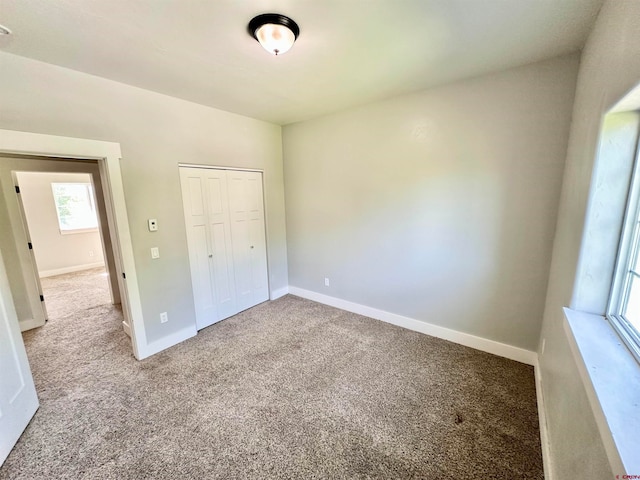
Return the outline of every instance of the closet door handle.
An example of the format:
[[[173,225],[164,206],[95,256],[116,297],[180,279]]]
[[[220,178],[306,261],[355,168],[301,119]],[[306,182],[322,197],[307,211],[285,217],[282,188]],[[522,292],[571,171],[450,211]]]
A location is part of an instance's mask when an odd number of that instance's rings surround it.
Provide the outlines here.
[[[252,249],[255,247],[252,245],[249,247]]]
[[[213,254],[209,254],[208,257],[211,258],[213,257]]]

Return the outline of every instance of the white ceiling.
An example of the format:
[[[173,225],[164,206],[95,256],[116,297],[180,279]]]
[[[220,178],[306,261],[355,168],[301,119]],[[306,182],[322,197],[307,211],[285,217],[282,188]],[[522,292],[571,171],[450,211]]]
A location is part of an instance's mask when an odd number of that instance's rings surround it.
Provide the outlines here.
[[[364,103],[448,82],[576,51],[582,47],[603,0],[0,0],[0,22],[14,31],[12,36],[0,38],[0,50],[54,64],[218,108],[283,125]],[[279,57],[270,56],[247,32],[247,24],[254,15],[271,12],[293,17],[302,31],[292,50]]]

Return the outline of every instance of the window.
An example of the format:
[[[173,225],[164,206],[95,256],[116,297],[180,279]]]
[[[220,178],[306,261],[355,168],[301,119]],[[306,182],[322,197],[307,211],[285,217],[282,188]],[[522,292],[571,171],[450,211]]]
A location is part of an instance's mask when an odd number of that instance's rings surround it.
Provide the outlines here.
[[[97,229],[98,226],[92,184],[88,183],[52,183],[52,187],[59,225],[60,230],[62,234],[69,233],[79,233]]]
[[[628,197],[627,207],[617,261],[616,269],[607,316],[638,361],[640,362],[640,147],[636,154],[635,165]]]

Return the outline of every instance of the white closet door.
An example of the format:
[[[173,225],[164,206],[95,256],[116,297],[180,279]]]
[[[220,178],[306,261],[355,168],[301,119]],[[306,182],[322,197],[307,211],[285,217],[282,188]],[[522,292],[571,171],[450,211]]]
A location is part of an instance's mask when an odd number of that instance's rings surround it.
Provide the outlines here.
[[[262,173],[215,169],[180,167],[180,172],[196,317],[197,328],[201,329],[269,299],[262,180]]]
[[[210,243],[208,230],[207,193],[205,189],[205,178],[200,169],[180,168],[181,183],[188,245],[197,328],[201,329],[213,323],[219,319],[215,294],[214,280],[210,266],[212,251]]]
[[[249,200],[249,219],[250,251],[251,279],[252,283],[253,301],[254,305],[269,300],[267,255],[263,195],[262,173],[254,172],[247,172],[254,174],[247,181],[247,192]]]
[[[262,182],[262,174],[258,172],[234,171],[228,171],[229,189],[229,200],[231,223],[237,303],[240,311],[262,302],[268,300],[268,282]]]
[[[211,250],[210,255],[211,261],[210,266],[214,280],[215,296],[217,300],[218,320],[224,319],[238,312],[234,285],[234,271],[231,232],[228,199],[227,176],[225,170],[200,169],[205,179],[205,189],[207,193],[208,219]]]

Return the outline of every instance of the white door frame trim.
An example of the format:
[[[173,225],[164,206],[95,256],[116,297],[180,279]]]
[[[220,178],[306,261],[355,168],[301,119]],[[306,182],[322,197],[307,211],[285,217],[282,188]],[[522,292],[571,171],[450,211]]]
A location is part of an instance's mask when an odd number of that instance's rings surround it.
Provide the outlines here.
[[[123,308],[128,308],[133,352],[136,358],[141,359],[148,356],[141,301],[138,284],[120,167],[121,151],[119,143],[83,139],[0,129],[0,153],[62,158],[67,159],[98,159],[105,193],[105,201],[110,223],[113,247],[117,250],[116,257],[120,256],[120,262],[116,261],[116,270],[121,279],[123,271],[127,275],[122,281],[125,291],[122,300]],[[7,299],[12,303],[13,299]]]
[[[264,173],[263,169],[232,167],[216,166],[205,164],[198,164],[182,163],[178,163],[178,167],[192,168],[209,169],[223,170],[232,171],[243,171]]]

